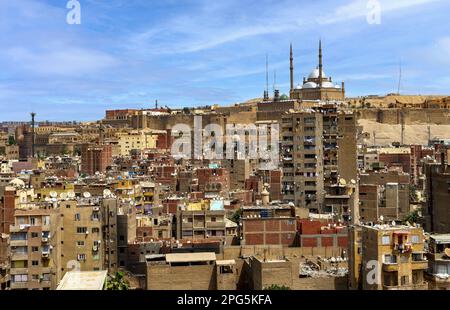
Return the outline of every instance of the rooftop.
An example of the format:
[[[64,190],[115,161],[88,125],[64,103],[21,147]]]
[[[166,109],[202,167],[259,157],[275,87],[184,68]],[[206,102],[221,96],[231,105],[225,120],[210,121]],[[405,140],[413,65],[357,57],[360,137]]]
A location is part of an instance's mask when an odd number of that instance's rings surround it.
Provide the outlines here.
[[[71,271],[67,272],[59,284],[56,290],[103,290],[104,285],[106,281],[107,271]]]
[[[204,252],[202,253],[184,253],[166,254],[166,262],[171,263],[175,263],[194,262],[215,261],[216,259],[216,254],[213,252]]]

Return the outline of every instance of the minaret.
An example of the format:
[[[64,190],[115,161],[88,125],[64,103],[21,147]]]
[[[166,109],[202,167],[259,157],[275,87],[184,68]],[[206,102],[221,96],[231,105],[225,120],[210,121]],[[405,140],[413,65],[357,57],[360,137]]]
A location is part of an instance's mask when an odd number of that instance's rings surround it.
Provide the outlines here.
[[[32,112],[31,115],[31,122],[32,140],[32,150],[31,154],[34,159],[35,155],[35,119],[36,113]]]
[[[268,64],[268,54],[266,54],[266,87],[264,93],[264,101],[268,101],[269,99],[269,87]]]
[[[319,44],[319,84],[321,89],[322,87],[322,78],[323,78],[322,74],[323,70],[322,55],[322,44],[320,39]]]
[[[294,89],[294,67],[293,48],[291,43],[290,45],[290,90],[291,94],[293,93]]]

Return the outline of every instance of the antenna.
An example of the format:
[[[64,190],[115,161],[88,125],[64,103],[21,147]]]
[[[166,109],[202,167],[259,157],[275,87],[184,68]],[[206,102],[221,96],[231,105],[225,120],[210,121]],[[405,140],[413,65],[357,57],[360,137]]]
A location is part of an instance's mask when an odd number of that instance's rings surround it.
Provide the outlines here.
[[[274,70],[274,76],[273,89],[274,93],[276,89],[276,80],[277,78],[276,73],[277,75],[276,70]]]
[[[397,94],[400,95],[401,84],[402,74],[402,63],[400,59],[399,68],[399,76],[398,87]]]

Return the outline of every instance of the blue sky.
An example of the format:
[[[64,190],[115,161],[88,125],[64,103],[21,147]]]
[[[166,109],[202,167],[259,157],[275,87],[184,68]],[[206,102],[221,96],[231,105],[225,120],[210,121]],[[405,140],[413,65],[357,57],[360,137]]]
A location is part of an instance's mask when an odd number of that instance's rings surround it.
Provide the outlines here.
[[[322,37],[324,49],[324,70],[337,82],[345,79],[348,96],[389,93],[396,90],[400,61],[403,68],[401,92],[407,94],[450,94],[450,22],[448,16],[450,0],[381,0],[381,24],[370,24],[366,21],[368,0],[322,0],[314,1],[292,0],[81,0],[81,25],[66,24],[67,0],[0,0],[0,121],[28,119],[32,110],[38,113],[37,120],[94,120],[103,117],[106,109],[153,107],[155,98],[163,105],[174,107],[235,103],[262,96],[265,82],[265,54],[269,54],[271,75],[276,69],[278,86],[285,94],[289,87],[289,43],[293,42],[295,57],[295,77],[297,83],[317,65],[317,41]]]

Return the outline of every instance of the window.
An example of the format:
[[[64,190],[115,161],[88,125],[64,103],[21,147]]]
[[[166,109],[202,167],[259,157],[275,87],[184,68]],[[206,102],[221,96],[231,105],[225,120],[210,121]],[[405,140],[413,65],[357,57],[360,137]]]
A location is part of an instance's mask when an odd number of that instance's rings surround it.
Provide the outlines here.
[[[86,254],[78,254],[77,256],[77,260],[80,261],[85,261],[86,259]]]
[[[28,275],[26,274],[21,274],[19,275],[13,275],[12,278],[12,282],[16,283],[19,282],[28,282]]]
[[[93,212],[95,213],[92,213],[91,219],[94,221],[98,221],[99,219],[99,213],[97,212]]]
[[[37,238],[38,237],[38,233],[34,232],[32,233],[31,234],[32,239],[33,238]]]
[[[44,216],[42,217],[43,223],[43,225],[47,226],[50,225],[50,216]]]
[[[72,207],[69,205],[70,204],[66,205],[66,209],[70,209]]]
[[[39,248],[37,247],[32,247],[32,252],[38,252],[39,250]]]
[[[82,234],[87,232],[87,227],[77,227],[77,232],[78,234]]]
[[[37,274],[33,274],[32,276],[32,280],[36,281],[39,280],[39,275]]]
[[[408,285],[409,283],[409,277],[407,276],[402,276],[401,279],[401,285]]]
[[[38,266],[39,265],[39,261],[32,261],[32,266]]]
[[[30,225],[35,226],[37,221],[36,222],[36,218],[32,217],[30,219]]]
[[[412,243],[416,244],[419,243],[420,243],[420,239],[419,235],[412,235],[411,237]]]
[[[83,241],[77,241],[76,244],[78,246],[84,246],[85,244],[85,242]]]
[[[384,256],[384,263],[391,264],[396,264],[397,262],[397,257],[396,255],[386,254]]]
[[[388,235],[386,236],[382,236],[382,245],[389,245],[390,243],[390,236]]]
[[[81,215],[78,213],[76,213],[75,216],[75,221],[80,221],[81,219]]]
[[[92,233],[99,233],[100,231],[100,229],[96,227],[95,227],[93,228],[92,229]]]

